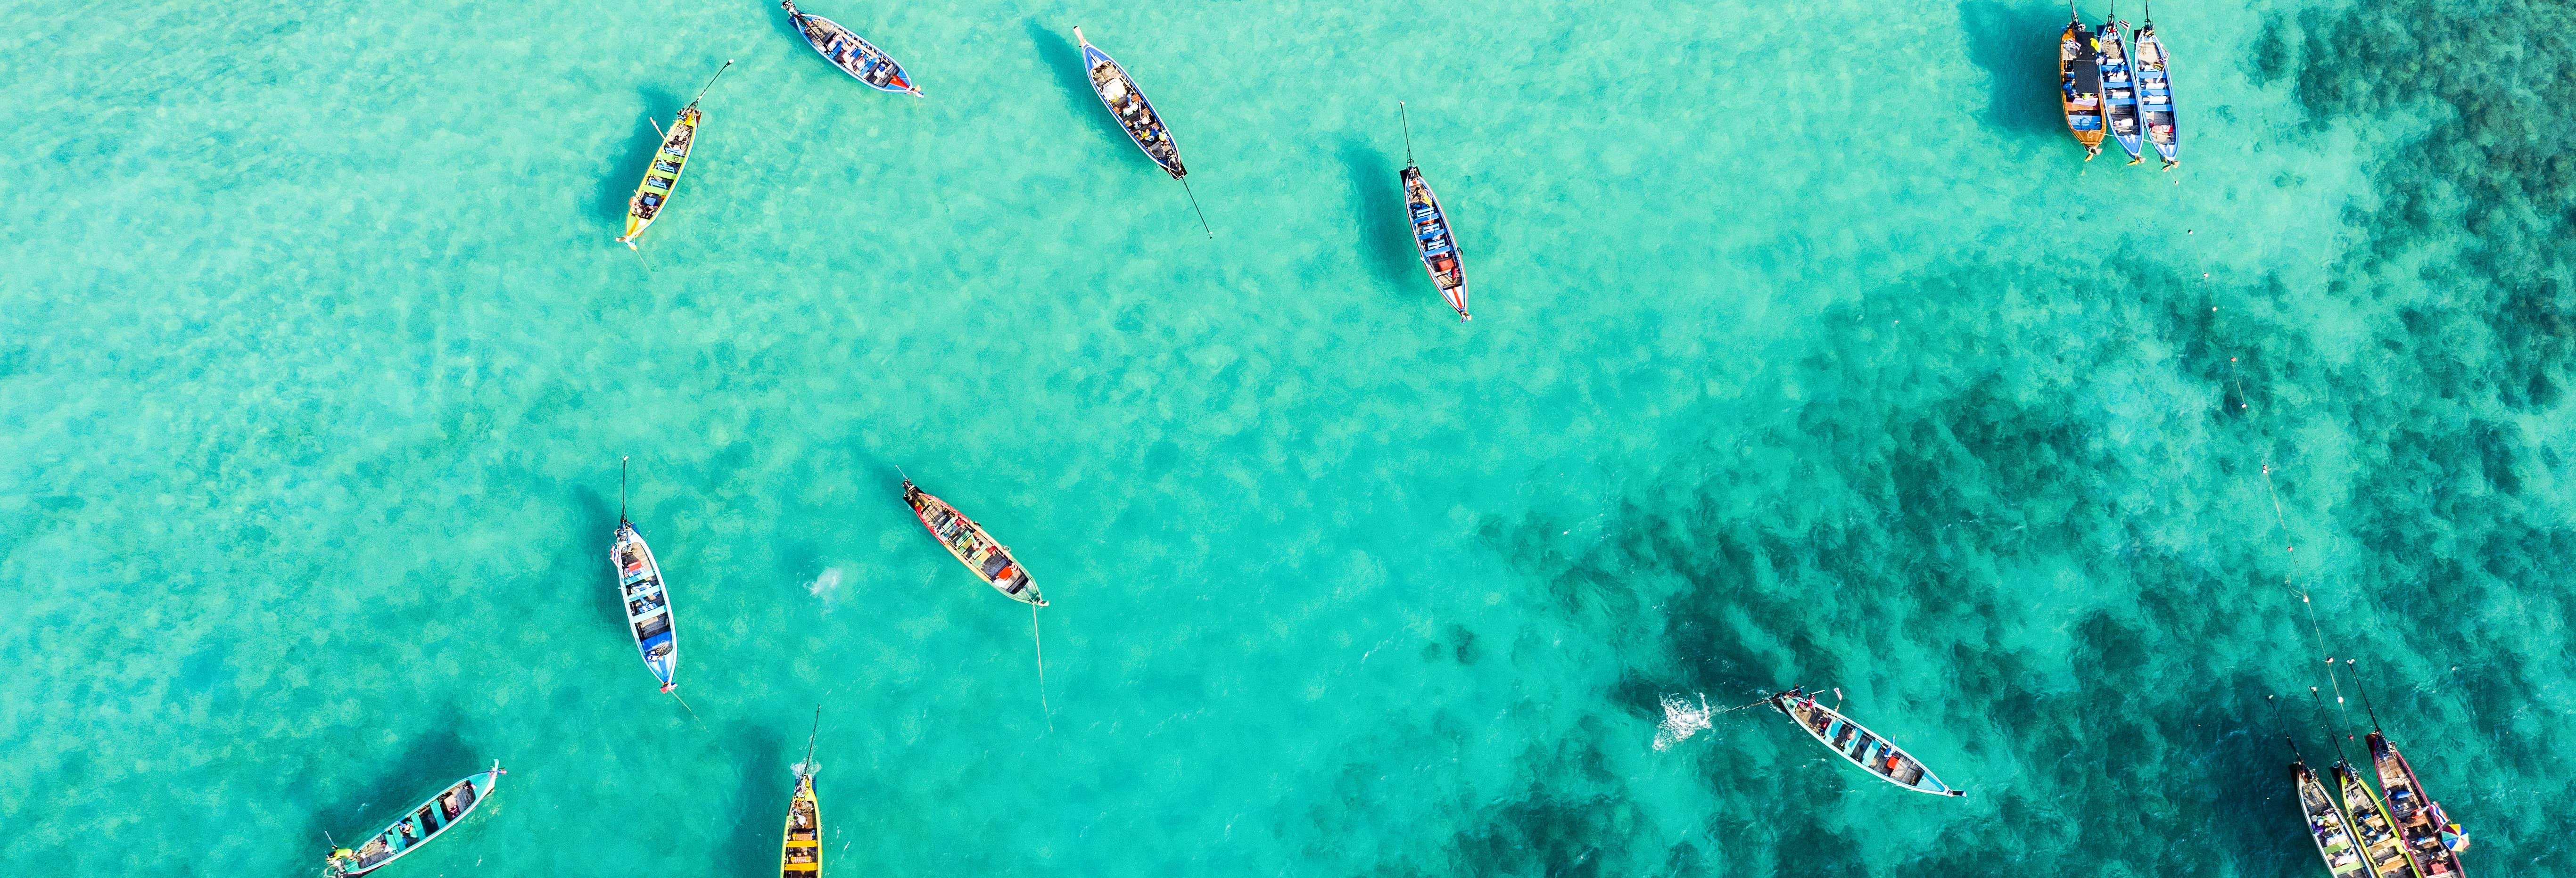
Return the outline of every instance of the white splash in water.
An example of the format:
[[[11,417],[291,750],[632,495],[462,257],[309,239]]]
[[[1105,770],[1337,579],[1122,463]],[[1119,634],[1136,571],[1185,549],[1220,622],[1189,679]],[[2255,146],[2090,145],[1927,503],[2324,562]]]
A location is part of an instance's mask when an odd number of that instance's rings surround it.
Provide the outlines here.
[[[843,575],[839,568],[825,568],[815,581],[807,584],[807,590],[823,602],[827,610],[838,601]]]
[[[1653,748],[1658,751],[1664,750],[1703,731],[1711,728],[1713,712],[1706,703],[1704,695],[1700,695],[1697,707],[1677,696],[1665,695],[1660,699],[1665,715],[1653,742]]]

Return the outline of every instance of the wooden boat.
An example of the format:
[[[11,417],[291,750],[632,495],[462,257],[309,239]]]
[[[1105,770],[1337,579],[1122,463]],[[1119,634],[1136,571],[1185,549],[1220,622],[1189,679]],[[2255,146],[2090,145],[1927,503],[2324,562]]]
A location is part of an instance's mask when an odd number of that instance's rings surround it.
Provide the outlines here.
[[[2366,865],[2372,878],[2422,878],[2422,874],[2412,856],[2396,833],[2381,801],[2348,763],[2339,760],[2332,770],[2343,804],[2360,843]]]
[[[921,96],[921,92],[900,65],[889,55],[845,27],[827,18],[802,12],[791,0],[782,0],[782,5],[812,48],[841,70],[865,84],[883,91]]]
[[[2128,164],[2135,165],[2142,161],[2142,141],[2136,83],[2132,76],[2126,43],[2118,20],[2114,18],[2105,22],[2097,31],[2098,67],[2101,73],[2104,117],[2108,136],[2120,145],[2132,158]]]
[[[631,633],[644,662],[666,693],[675,690],[676,644],[665,584],[652,551],[636,529],[622,514],[612,542],[611,555]]]
[[[809,732],[809,750],[805,760],[795,766],[796,787],[792,797],[783,835],[781,859],[781,878],[814,878],[820,874],[820,831],[819,804],[814,791],[814,776],[818,770],[812,760],[813,738]],[[818,730],[820,707],[815,720]]]
[[[338,847],[326,857],[325,874],[334,878],[365,875],[407,855],[454,826],[485,801],[504,773],[496,759],[491,769],[459,780],[415,807],[356,848]]]
[[[906,478],[903,483],[904,497],[926,529],[955,557],[981,579],[1012,599],[1042,607],[1048,605],[1026,571],[1016,561],[1009,550],[973,521],[945,501],[920,489]]]
[[[2465,874],[2456,852],[2468,846],[2468,839],[2457,823],[2449,820],[2438,803],[2424,793],[2422,785],[2403,756],[2380,731],[2375,730],[2367,736],[2367,746],[2391,817],[2401,841],[2408,847],[2427,878],[2459,878]]]
[[[1776,693],[1769,698],[1770,704],[1793,721],[1817,741],[1843,758],[1883,780],[1910,790],[1937,795],[1963,797],[1967,793],[1946,786],[1923,765],[1900,748],[1830,708],[1818,704],[1812,695],[1800,688],[1784,693]]]
[[[2068,127],[2080,144],[2085,147],[2087,162],[2099,153],[2104,133],[2104,121],[2102,101],[2102,80],[2097,46],[2092,31],[2078,20],[2070,6],[2070,21],[2061,37],[2061,77],[2062,105]]]
[[[1139,148],[1174,179],[1183,179],[1187,173],[1168,128],[1134,81],[1114,59],[1088,42],[1078,26],[1074,30],[1081,50],[1089,81],[1103,104]]]
[[[703,117],[697,106],[705,93],[733,62],[729,59],[694,100],[680,111],[669,129],[657,129],[662,135],[662,142],[630,202],[624,233],[616,240],[635,249],[635,241],[665,210],[694,147],[696,134]]]
[[[2339,878],[2365,878],[2365,867],[2350,830],[2350,819],[2330,795],[2324,784],[2300,756],[2290,767],[2303,812],[2317,850],[2331,874]]]
[[[1409,143],[1409,118],[1404,124],[1408,164],[1400,173],[1400,180],[1404,188],[1413,237],[1419,256],[1440,294],[1464,322],[1472,319],[1467,303],[1467,289],[1461,258],[1444,211],[1414,162]]]
[[[2144,26],[2137,31],[2133,44],[2141,119],[2145,140],[2157,153],[2163,162],[2162,170],[2170,170],[2178,164],[2178,135],[2168,73],[2168,55],[2155,33],[2150,6]]]

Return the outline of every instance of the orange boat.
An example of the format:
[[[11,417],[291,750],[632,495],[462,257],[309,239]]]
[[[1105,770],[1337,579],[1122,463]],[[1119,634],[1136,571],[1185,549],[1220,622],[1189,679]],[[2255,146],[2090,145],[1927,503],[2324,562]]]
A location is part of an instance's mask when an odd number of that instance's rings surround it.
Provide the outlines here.
[[[2061,37],[2061,100],[2067,124],[2075,138],[2085,147],[2087,162],[2100,152],[2105,133],[2103,82],[2099,49],[2094,32],[2077,18],[2070,5],[2070,21]]]
[[[926,529],[955,557],[983,580],[1012,599],[1042,607],[1048,603],[1034,586],[1028,574],[1008,550],[980,526],[945,501],[920,489],[907,478],[903,482],[904,497]]]

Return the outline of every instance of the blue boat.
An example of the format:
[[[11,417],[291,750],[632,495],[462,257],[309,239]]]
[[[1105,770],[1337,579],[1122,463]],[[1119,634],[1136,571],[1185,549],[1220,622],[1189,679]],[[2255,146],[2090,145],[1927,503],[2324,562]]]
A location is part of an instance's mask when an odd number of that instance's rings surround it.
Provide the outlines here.
[[[782,5],[811,47],[835,66],[859,81],[882,91],[921,96],[921,92],[900,65],[891,56],[843,26],[827,18],[802,12],[791,0],[782,0]]]
[[[1408,164],[1399,174],[1404,189],[1412,234],[1420,259],[1447,304],[1465,321],[1473,319],[1468,310],[1467,288],[1461,258],[1443,208],[1415,164],[1409,144],[1409,116],[1404,121]],[[1400,101],[1400,115],[1404,107]]]
[[[2170,170],[2178,164],[2178,132],[2168,73],[2169,57],[2155,32],[2150,5],[2145,25],[2137,31],[2133,45],[2136,64],[2136,75],[2145,140],[2161,157],[2164,170]]]
[[[491,769],[459,780],[437,794],[422,802],[356,848],[337,847],[326,858],[325,873],[332,878],[349,878],[368,874],[412,852],[457,824],[485,801],[504,773],[496,759]]]
[[[1088,79],[1100,100],[1138,147],[1173,178],[1180,181],[1187,173],[1168,128],[1133,80],[1113,58],[1088,42],[1078,26],[1073,30],[1082,53]]]
[[[2103,108],[2107,132],[2132,158],[2128,164],[2134,165],[2142,162],[2142,134],[2136,83],[2132,75],[2122,24],[2115,17],[2100,26],[2097,38],[2103,87]]]
[[[664,583],[656,561],[648,545],[634,526],[622,516],[613,540],[611,554],[618,576],[621,599],[625,606],[630,630],[643,661],[666,693],[675,690],[676,642]]]

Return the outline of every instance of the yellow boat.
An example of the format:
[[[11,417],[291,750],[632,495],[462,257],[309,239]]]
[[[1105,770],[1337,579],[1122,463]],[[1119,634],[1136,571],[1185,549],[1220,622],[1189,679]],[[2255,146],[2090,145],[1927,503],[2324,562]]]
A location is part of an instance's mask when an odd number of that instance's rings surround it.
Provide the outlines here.
[[[635,194],[631,197],[623,235],[615,240],[635,249],[635,241],[665,210],[695,144],[695,137],[703,115],[698,109],[699,100],[733,62],[729,59],[691,103],[680,111],[671,127],[661,131],[662,141]]]
[[[806,760],[795,766],[797,784],[786,821],[782,844],[781,865],[781,878],[816,878],[820,873],[820,835],[819,804],[814,791],[813,779],[818,767],[812,761],[813,739],[809,732],[809,749]],[[820,707],[815,720],[818,728]]]

